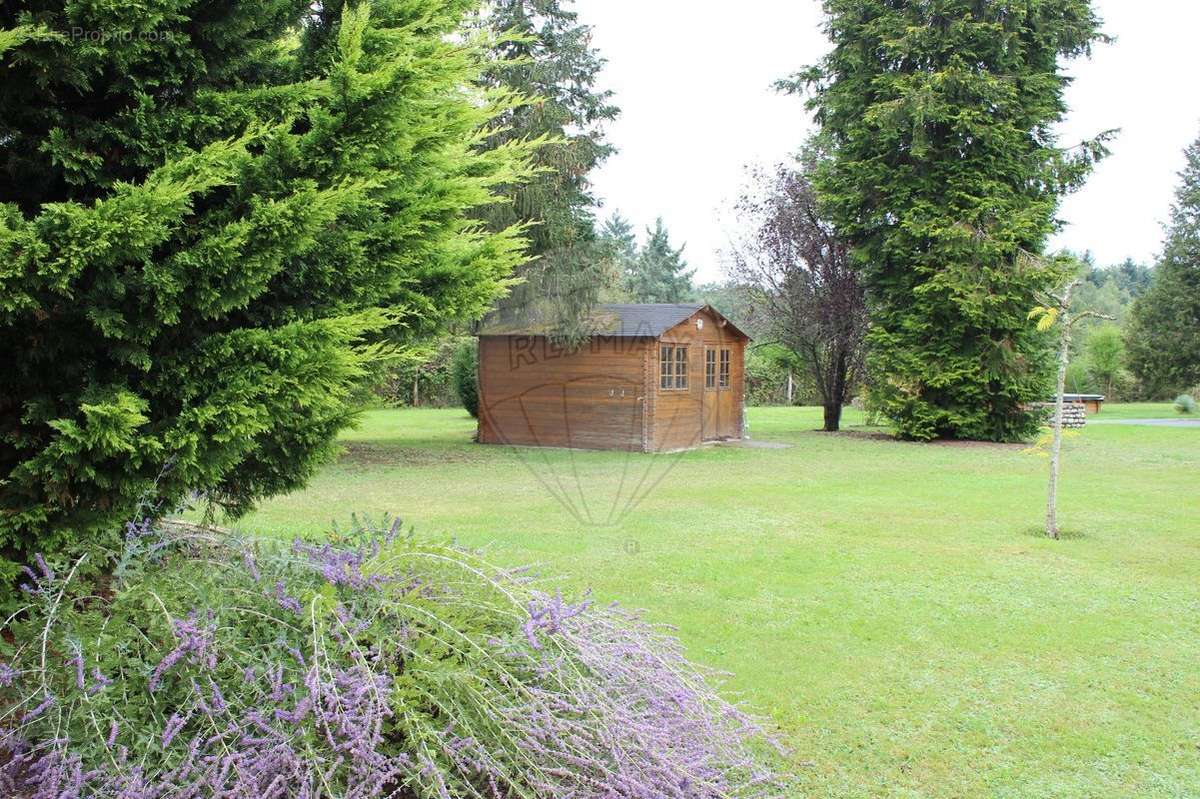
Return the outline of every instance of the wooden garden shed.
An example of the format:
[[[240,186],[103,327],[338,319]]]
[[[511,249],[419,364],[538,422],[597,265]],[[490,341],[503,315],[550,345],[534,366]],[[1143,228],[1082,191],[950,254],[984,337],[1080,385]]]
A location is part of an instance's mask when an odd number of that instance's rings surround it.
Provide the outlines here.
[[[479,436],[480,443],[658,452],[690,448],[707,441],[743,438],[744,356],[749,337],[707,303],[684,304],[613,304],[596,306],[586,328],[595,332],[576,348],[564,347],[527,322],[490,322],[478,330]]]

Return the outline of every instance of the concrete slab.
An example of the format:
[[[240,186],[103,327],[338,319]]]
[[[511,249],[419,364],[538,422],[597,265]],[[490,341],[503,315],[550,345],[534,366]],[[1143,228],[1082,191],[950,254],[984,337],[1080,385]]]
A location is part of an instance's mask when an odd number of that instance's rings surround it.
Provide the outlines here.
[[[784,449],[791,448],[793,445],[786,443],[746,439],[744,440],[725,442],[721,442],[723,445],[759,449]]]

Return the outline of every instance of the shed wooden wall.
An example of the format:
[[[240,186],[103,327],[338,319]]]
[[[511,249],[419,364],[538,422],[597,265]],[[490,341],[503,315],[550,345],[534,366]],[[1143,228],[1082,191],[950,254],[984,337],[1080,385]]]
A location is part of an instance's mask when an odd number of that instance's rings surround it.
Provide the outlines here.
[[[479,340],[479,381],[480,393],[479,438],[481,443],[602,449],[669,451],[699,446],[703,437],[704,346],[731,349],[730,388],[722,393],[728,400],[734,439],[743,437],[745,337],[722,328],[718,318],[703,310],[665,332],[661,338],[596,337],[574,353],[555,346],[541,336],[481,336]],[[665,345],[688,346],[688,389],[662,390],[659,379],[659,347]],[[703,329],[696,329],[695,319],[704,318]]]
[[[605,449],[642,450],[646,427],[644,412],[646,377],[646,355],[656,344],[652,338],[597,337],[573,353],[554,346],[544,337],[516,336],[486,336],[479,338],[479,377],[480,393],[479,438],[482,443]]]
[[[704,346],[731,349],[730,388],[734,418],[734,439],[743,437],[744,377],[745,338],[720,327],[718,319],[705,311],[701,311],[664,333],[652,354],[652,380],[648,411],[650,423],[649,449],[659,451],[689,448],[700,444],[704,435],[701,426],[701,419],[704,384]],[[688,346],[688,390],[662,390],[659,383],[658,346],[670,344]],[[695,323],[696,318],[704,318],[703,329],[697,330]]]

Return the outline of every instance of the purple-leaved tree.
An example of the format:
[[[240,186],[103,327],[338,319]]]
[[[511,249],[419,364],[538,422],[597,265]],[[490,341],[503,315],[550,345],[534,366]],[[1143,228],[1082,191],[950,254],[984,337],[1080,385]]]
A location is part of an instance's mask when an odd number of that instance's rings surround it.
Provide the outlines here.
[[[728,275],[749,293],[752,307],[771,340],[794,352],[810,370],[824,407],[824,431],[838,431],[842,408],[862,376],[867,318],[863,286],[851,264],[848,246],[821,213],[818,200],[808,176],[813,160],[807,157],[800,168],[787,164],[752,172],[751,184],[735,206],[746,231],[733,248],[727,268]]]

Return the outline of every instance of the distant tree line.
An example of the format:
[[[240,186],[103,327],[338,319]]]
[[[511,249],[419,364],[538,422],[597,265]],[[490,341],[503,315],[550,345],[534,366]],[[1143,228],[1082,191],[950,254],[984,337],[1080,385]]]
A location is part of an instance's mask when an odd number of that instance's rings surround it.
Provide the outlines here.
[[[1161,254],[1153,267],[1129,261],[1107,268],[1096,267],[1090,255],[1083,255],[1082,280],[1075,293],[1074,307],[1110,316],[1112,321],[1090,320],[1080,326],[1067,377],[1067,391],[1078,393],[1101,393],[1116,399],[1168,400],[1181,393],[1200,394],[1200,179],[1200,140],[1185,149],[1185,165],[1180,175]]]
[[[683,256],[683,246],[676,248],[671,244],[669,234],[661,217],[657,219],[654,227],[646,229],[646,242],[639,247],[631,224],[617,212],[604,225],[603,235],[609,243],[615,261],[617,281],[609,287],[609,299],[640,303],[681,303],[693,300],[696,294],[693,282],[695,270],[689,268]]]
[[[1135,300],[1128,319],[1126,343],[1131,370],[1148,396],[1161,399],[1186,390],[1195,394],[1200,386],[1200,138],[1185,150],[1185,167],[1179,175],[1179,182],[1168,225],[1162,254],[1150,284]]]

